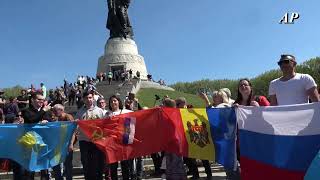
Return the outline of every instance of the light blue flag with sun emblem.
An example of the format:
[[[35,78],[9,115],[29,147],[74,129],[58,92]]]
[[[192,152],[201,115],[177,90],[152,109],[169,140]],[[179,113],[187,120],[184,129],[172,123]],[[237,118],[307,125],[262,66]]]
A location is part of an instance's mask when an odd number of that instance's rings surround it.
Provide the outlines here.
[[[307,171],[307,173],[305,175],[304,180],[319,180],[320,178],[319,170],[320,168],[320,150],[317,155],[316,155]]]
[[[0,124],[0,158],[10,159],[15,161],[24,167],[27,171],[37,171],[50,168],[64,162],[68,152],[68,147],[70,143],[73,133],[76,127],[76,123],[70,122],[51,122],[53,123],[41,124],[25,124],[21,125],[15,124]]]

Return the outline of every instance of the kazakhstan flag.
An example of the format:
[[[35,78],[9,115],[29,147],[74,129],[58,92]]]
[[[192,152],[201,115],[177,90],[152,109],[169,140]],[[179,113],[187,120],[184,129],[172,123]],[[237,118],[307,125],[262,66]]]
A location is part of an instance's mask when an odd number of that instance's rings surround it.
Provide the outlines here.
[[[21,125],[15,124],[0,124],[0,158],[4,158],[11,159],[15,161],[21,165],[26,169],[30,171],[37,171],[50,168],[64,162],[68,152],[68,148],[71,138],[76,127],[76,123],[70,122],[51,122],[53,123],[41,124],[25,124]]]

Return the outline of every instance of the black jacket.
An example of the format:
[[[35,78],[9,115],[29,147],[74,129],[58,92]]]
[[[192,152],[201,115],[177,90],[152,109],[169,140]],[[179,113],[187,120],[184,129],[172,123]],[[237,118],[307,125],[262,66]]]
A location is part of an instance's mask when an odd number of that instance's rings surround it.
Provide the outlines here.
[[[24,119],[24,123],[29,124],[34,123],[38,123],[43,120],[48,120],[48,122],[51,118],[49,113],[44,111],[41,107],[40,111],[39,111],[32,106],[30,106],[30,107],[22,111],[22,115]]]

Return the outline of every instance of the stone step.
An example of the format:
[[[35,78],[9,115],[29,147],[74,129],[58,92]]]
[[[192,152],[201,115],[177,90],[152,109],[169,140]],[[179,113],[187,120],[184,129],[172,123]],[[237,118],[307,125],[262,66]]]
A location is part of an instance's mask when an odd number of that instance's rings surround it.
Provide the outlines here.
[[[129,92],[132,92],[133,89],[137,90],[137,88],[136,88],[140,82],[141,81],[136,80],[132,80],[129,82],[130,81],[120,82],[113,82],[110,86],[107,81],[103,81],[96,84],[97,91],[104,96],[105,99],[108,100],[110,96],[115,95],[119,96],[121,98],[119,99],[125,100],[125,99]],[[69,106],[68,102],[66,103],[65,104],[65,111],[70,114],[75,115],[78,109],[77,108],[76,104]]]

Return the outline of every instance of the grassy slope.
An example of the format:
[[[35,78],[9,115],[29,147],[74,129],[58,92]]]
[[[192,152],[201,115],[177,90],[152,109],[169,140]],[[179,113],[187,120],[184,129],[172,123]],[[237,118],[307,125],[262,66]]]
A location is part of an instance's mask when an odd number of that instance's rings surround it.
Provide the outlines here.
[[[159,95],[161,97],[165,96],[163,95],[168,95],[170,98],[175,99],[179,97],[184,97],[187,99],[187,103],[190,104],[191,104],[195,107],[205,107],[205,103],[196,95],[190,94],[185,93],[176,91],[171,91],[155,89],[151,89],[147,88],[148,89],[140,89],[138,93],[137,92],[137,97],[142,106],[151,107],[153,107],[155,103],[155,94]],[[157,101],[156,105],[159,105],[159,101]]]

